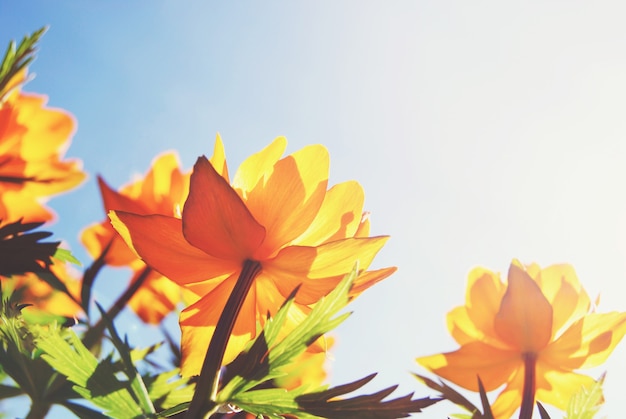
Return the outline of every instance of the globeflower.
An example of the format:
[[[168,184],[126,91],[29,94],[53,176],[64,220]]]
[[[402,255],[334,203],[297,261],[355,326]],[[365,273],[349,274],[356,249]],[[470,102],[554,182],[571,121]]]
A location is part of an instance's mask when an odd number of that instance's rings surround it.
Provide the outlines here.
[[[245,160],[230,184],[223,146],[218,136],[212,158],[200,157],[195,164],[191,177],[189,195],[182,210],[182,218],[160,215],[146,215],[116,210],[110,214],[114,226],[146,263],[167,277],[197,294],[200,299],[181,313],[182,374],[188,376],[198,374],[220,316],[239,278],[249,281],[240,306],[240,313],[234,325],[223,361],[229,363],[256,334],[257,326],[265,323],[268,314],[273,315],[293,290],[300,285],[293,307],[306,314],[311,305],[330,292],[358,261],[361,272],[352,291],[353,296],[393,273],[395,268],[366,271],[376,254],[387,241],[387,237],[369,237],[369,221],[363,217],[364,192],[358,182],[343,182],[327,190],[329,163],[328,151],[321,145],[308,146],[282,159],[287,140],[280,137],[263,150]]]
[[[144,276],[143,282],[129,301],[129,306],[146,323],[157,324],[182,301],[182,288],[159,273],[148,268],[150,272],[145,272],[146,265],[126,244],[113,228],[108,219],[85,229],[80,238],[93,259],[101,258],[104,263],[111,266],[128,266],[134,271],[131,283]],[[165,153],[155,158],[146,175],[115,191],[102,178],[98,178],[105,211],[118,210],[130,211],[139,214],[160,214],[174,216],[179,212],[187,196],[189,187],[189,173],[183,173],[179,167],[178,159],[175,153]]]
[[[494,390],[504,384],[504,388],[491,407],[496,418],[509,418],[521,406],[520,417],[530,417],[536,400],[550,404],[560,409],[565,409],[571,397],[584,387],[589,388],[595,381],[575,370],[597,366],[604,362],[626,332],[626,312],[613,312],[601,314],[591,311],[590,299],[580,284],[571,265],[555,265],[542,269],[536,264],[524,266],[515,260],[510,265],[507,284],[500,281],[499,275],[482,268],[474,269],[469,276],[465,306],[457,307],[447,315],[448,330],[461,347],[453,352],[417,358],[417,362],[441,377],[465,388],[478,392],[477,376],[482,382],[486,391]]]
[[[17,74],[0,93],[0,220],[11,222],[22,219],[23,222],[37,222],[48,221],[53,218],[52,212],[43,205],[43,200],[50,196],[73,188],[82,182],[85,177],[78,160],[62,159],[75,128],[74,120],[70,114],[62,110],[46,108],[46,96],[20,92],[19,87],[26,79],[25,71]]]

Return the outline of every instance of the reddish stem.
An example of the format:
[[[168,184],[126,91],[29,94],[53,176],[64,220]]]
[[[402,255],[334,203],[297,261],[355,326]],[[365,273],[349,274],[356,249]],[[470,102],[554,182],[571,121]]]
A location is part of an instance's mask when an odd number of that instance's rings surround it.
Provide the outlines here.
[[[523,354],[524,366],[524,383],[522,395],[522,401],[520,409],[519,419],[531,419],[534,409],[536,386],[536,366],[537,354],[530,352]]]
[[[254,280],[261,270],[261,265],[258,261],[246,260],[243,265],[242,270],[217,323],[216,327],[207,351],[193,397],[185,418],[195,419],[202,418],[208,412],[215,407],[214,399],[217,393],[220,370],[228,342],[236,320]]]

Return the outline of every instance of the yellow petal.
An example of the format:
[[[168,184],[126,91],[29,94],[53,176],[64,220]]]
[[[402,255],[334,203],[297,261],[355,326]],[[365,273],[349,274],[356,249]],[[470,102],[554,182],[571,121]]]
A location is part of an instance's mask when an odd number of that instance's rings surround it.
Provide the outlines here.
[[[540,274],[534,278],[539,285],[543,294],[553,307],[553,336],[557,335],[560,329],[588,313],[590,306],[590,300],[588,295],[579,283],[577,276],[572,266],[563,264],[564,265],[554,265],[541,270]]]
[[[519,367],[508,380],[507,384],[505,387],[492,404],[491,407],[494,419],[508,419],[513,418],[515,411],[519,409],[521,405],[524,380],[524,367]]]
[[[328,190],[318,213],[305,232],[295,239],[291,244],[311,246],[318,245],[322,243],[350,237],[354,237],[361,222],[362,213],[364,198],[364,193],[362,188],[358,182],[352,181],[338,184]]]
[[[541,402],[550,404],[562,410],[566,409],[573,395],[580,391],[583,387],[588,389],[594,384],[594,380],[588,376],[566,371],[556,370],[551,366],[544,367],[542,364],[537,364],[536,399]]]
[[[550,341],[552,329],[552,308],[542,293],[536,282],[516,263],[512,263],[509,270],[507,290],[502,300],[501,306],[494,320],[494,328],[501,339],[521,352],[528,352],[539,353]]]
[[[285,150],[287,143],[285,137],[277,137],[271,144],[259,152],[247,158],[240,166],[235,175],[233,182],[233,188],[235,188],[243,199],[247,199],[248,192],[255,188],[259,182],[265,182],[266,178],[272,173],[274,164],[280,159]]]
[[[215,169],[226,181],[228,183],[230,182],[229,179],[228,169],[226,160],[224,146],[219,133],[216,135],[216,139],[214,147],[214,151],[212,156],[209,160]]]
[[[302,234],[310,225],[320,210],[326,192],[328,177],[329,158],[327,150],[321,145],[306,147],[279,161],[275,164],[271,173],[264,182],[259,182],[247,195],[246,204],[256,220],[265,227],[267,233],[261,249],[254,255],[258,261],[275,255],[277,251]]]
[[[551,365],[569,369],[587,368],[599,365],[603,363],[621,340],[626,332],[626,313],[614,312],[602,314],[590,313],[573,324],[555,341],[546,348],[541,355],[541,359]]]
[[[466,295],[466,305],[450,312],[447,317],[448,328],[452,335],[459,344],[465,344],[472,340],[481,340],[498,347],[506,347],[494,329],[494,320],[499,310],[506,288],[500,279],[500,275],[483,268],[475,268],[469,274]]]
[[[303,304],[313,304],[333,289],[344,276],[351,271],[358,260],[359,268],[367,269],[372,260],[388,239],[388,237],[374,237],[372,238],[351,238],[329,243],[316,247],[291,246],[284,249],[273,259],[264,263],[263,267],[266,274],[272,277],[277,287],[284,296],[288,296],[296,286],[302,285],[296,297],[296,301]]]

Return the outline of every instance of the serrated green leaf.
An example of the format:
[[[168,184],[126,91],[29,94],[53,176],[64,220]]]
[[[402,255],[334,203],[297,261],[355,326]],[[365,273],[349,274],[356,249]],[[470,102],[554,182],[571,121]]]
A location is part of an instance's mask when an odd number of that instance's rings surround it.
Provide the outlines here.
[[[17,47],[15,42],[11,41],[5,53],[0,69],[0,92],[4,92],[7,85],[10,80],[33,60],[36,49],[36,44],[48,28],[44,27],[29,35],[25,36]],[[0,94],[0,101],[3,99]]]
[[[107,316],[105,311],[97,302],[96,305],[110,334],[112,342],[120,355],[126,376],[130,379],[130,387],[136,400],[137,400],[141,409],[144,414],[152,414],[156,412],[149,395],[146,387],[142,379],[133,362],[131,355],[131,350],[127,342],[121,340],[114,326]]]
[[[603,374],[590,388],[582,387],[577,393],[573,395],[569,402],[566,414],[565,419],[592,419],[598,412],[603,402],[602,386],[604,381],[605,375]]]
[[[131,419],[143,416],[142,411],[133,398],[128,388],[128,383],[120,381],[113,373],[110,360],[98,361],[94,356],[82,343],[76,334],[71,330],[62,331],[58,328],[50,327],[46,333],[42,333],[36,341],[38,348],[43,351],[42,358],[51,366],[70,381],[76,384],[73,388],[76,392],[95,405],[104,409],[109,417],[120,419]]]

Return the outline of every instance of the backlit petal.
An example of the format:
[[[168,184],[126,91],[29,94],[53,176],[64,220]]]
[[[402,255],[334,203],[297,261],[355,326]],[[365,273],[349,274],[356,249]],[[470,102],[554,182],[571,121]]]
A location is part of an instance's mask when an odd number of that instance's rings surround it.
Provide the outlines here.
[[[541,355],[542,359],[547,363],[556,367],[573,369],[593,367],[603,363],[621,340],[626,332],[626,313],[616,312],[609,313],[590,313],[570,326],[556,341],[552,342]]]
[[[318,245],[322,243],[350,237],[354,237],[361,222],[362,213],[364,198],[364,193],[362,188],[358,182],[352,181],[338,184],[332,187],[327,193],[317,215],[304,233],[294,240],[292,244],[301,245]]]
[[[306,147],[282,159],[275,164],[271,173],[263,182],[259,182],[247,195],[246,204],[256,220],[266,228],[267,235],[261,249],[255,255],[255,259],[262,259],[273,256],[278,250],[299,236],[307,229],[318,213],[323,202],[327,186],[329,159],[327,150],[320,145]]]
[[[448,314],[447,322],[451,333],[454,329],[458,334],[451,334],[461,344],[468,342],[460,336],[465,335],[475,339],[485,340],[495,346],[505,346],[494,329],[494,320],[500,308],[502,299],[506,291],[506,287],[502,282],[498,274],[483,268],[475,268],[468,275],[465,310],[455,310]]]
[[[502,350],[480,342],[472,342],[460,347],[457,351],[453,352],[417,358],[417,362],[441,377],[469,390],[478,391],[477,376],[479,376],[487,392],[493,390],[505,383],[517,369],[523,368],[523,362],[518,352]]]
[[[371,238],[351,238],[329,243],[316,247],[291,246],[284,249],[273,259],[264,263],[263,267],[266,274],[272,277],[277,287],[285,297],[298,285],[302,285],[296,297],[296,301],[303,304],[312,304],[330,292],[343,277],[350,272],[356,263],[364,270],[369,266],[376,254],[382,247],[389,237],[375,237]]]
[[[251,257],[262,242],[265,236],[265,229],[254,218],[242,200],[226,181],[215,170],[206,158],[202,157],[197,160],[191,177],[190,190],[189,196],[184,206],[182,217],[183,221],[183,233],[188,242],[207,253],[217,258],[233,260],[239,262]]]
[[[233,186],[238,192],[242,198],[247,199],[248,192],[255,188],[259,182],[265,182],[273,170],[274,165],[282,156],[286,148],[287,142],[284,137],[277,137],[272,143],[259,152],[248,157],[240,166],[235,175],[233,182]]]
[[[577,393],[583,388],[589,389],[595,382],[591,377],[571,372],[555,369],[552,365],[545,368],[540,364],[537,365],[536,399],[541,402],[550,404],[562,410],[566,409],[573,395]]]
[[[159,215],[148,215],[144,216],[117,211],[110,214],[113,226],[130,246],[132,246],[147,264],[165,276],[181,285],[207,280],[230,272],[234,272],[240,267],[231,261],[218,259],[208,255],[199,249],[189,244],[182,235],[181,219]]]
[[[515,261],[510,267],[508,277],[508,286],[499,310],[494,319],[494,328],[501,339],[522,352],[528,352],[539,353],[550,341],[552,329],[552,308],[542,293],[538,285]]]
[[[553,307],[553,337],[557,334],[560,329],[588,313],[590,306],[590,301],[589,297],[578,281],[576,273],[571,265],[553,265],[542,270],[539,275],[535,278],[541,289],[543,294]]]
[[[221,175],[228,183],[229,181],[229,177],[228,170],[223,143],[220,134],[217,134],[212,157],[209,160],[215,169],[217,173]]]

